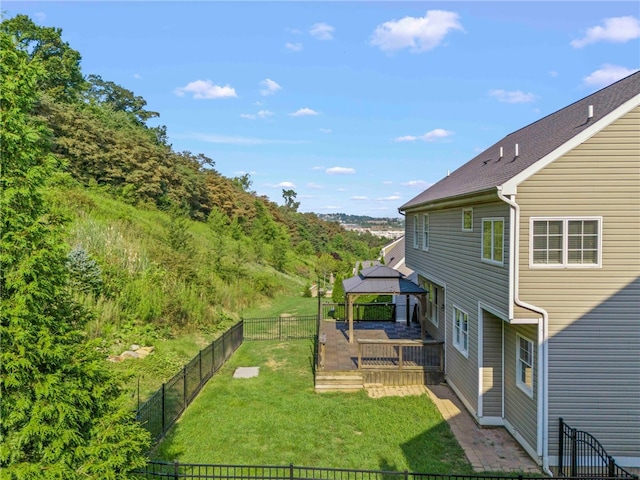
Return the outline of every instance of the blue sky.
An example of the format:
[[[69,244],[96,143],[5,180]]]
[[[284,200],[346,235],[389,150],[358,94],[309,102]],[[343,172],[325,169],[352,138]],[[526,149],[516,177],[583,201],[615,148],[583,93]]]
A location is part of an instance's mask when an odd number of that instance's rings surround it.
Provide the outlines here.
[[[146,98],[150,110],[161,112],[157,123],[166,125],[173,149],[207,154],[221,174],[231,177],[249,173],[254,191],[282,204],[282,189],[294,189],[302,211],[397,217],[397,208],[507,134],[553,112],[637,70],[640,65],[640,7],[638,2],[481,2],[204,2],[4,2],[2,8],[9,17],[22,12],[41,25],[62,28],[64,40],[81,53],[83,74],[97,74]]]

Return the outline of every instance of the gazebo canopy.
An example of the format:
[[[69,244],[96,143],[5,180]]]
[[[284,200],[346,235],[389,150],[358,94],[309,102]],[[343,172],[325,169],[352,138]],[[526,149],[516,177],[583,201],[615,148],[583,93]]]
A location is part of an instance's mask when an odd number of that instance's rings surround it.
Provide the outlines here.
[[[346,294],[372,294],[413,295],[426,294],[427,291],[404,277],[404,275],[398,271],[383,265],[377,265],[363,269],[357,276],[343,280],[343,286]]]

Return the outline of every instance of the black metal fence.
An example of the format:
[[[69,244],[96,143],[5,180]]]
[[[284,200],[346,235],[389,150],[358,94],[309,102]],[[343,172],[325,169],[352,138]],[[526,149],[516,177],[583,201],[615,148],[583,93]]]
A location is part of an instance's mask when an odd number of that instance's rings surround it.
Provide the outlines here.
[[[201,351],[171,379],[167,382],[137,409],[136,419],[149,431],[154,442],[161,438],[168,430],[192,401],[204,385],[221,367],[231,356],[243,342],[243,322],[239,322]]]
[[[558,477],[572,477],[581,476],[593,478],[617,478],[638,479],[637,475],[632,474],[616,464],[614,459],[608,454],[598,440],[589,433],[572,428],[559,418],[559,427],[558,466]]]
[[[318,333],[318,317],[315,315],[297,316],[283,315],[283,316],[267,318],[252,318],[243,320],[244,328],[244,340],[250,341],[257,340],[283,340],[306,339],[312,339],[316,337]]]
[[[396,317],[396,305],[392,303],[353,303],[353,321],[395,321]],[[329,303],[322,306],[324,319],[331,318],[343,321],[347,319],[347,305],[343,303]]]

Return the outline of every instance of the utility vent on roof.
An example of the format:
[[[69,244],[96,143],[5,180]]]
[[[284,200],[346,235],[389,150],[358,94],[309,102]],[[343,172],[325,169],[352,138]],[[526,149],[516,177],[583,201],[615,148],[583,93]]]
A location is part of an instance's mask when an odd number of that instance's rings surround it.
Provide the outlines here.
[[[503,148],[501,145],[500,149],[499,158],[501,159],[503,156]]]
[[[589,105],[588,108],[588,119],[594,118],[593,117],[594,113],[594,109],[593,105]]]
[[[519,145],[517,142],[515,145],[515,157],[518,157],[519,155]]]

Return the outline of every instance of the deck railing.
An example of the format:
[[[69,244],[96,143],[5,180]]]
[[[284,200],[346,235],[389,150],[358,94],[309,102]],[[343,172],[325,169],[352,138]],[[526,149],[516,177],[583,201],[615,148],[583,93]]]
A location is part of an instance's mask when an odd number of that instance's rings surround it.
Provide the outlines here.
[[[358,339],[358,369],[366,369],[370,368],[381,369],[431,369],[442,371],[444,363],[444,353],[443,342],[428,340],[390,339]]]

